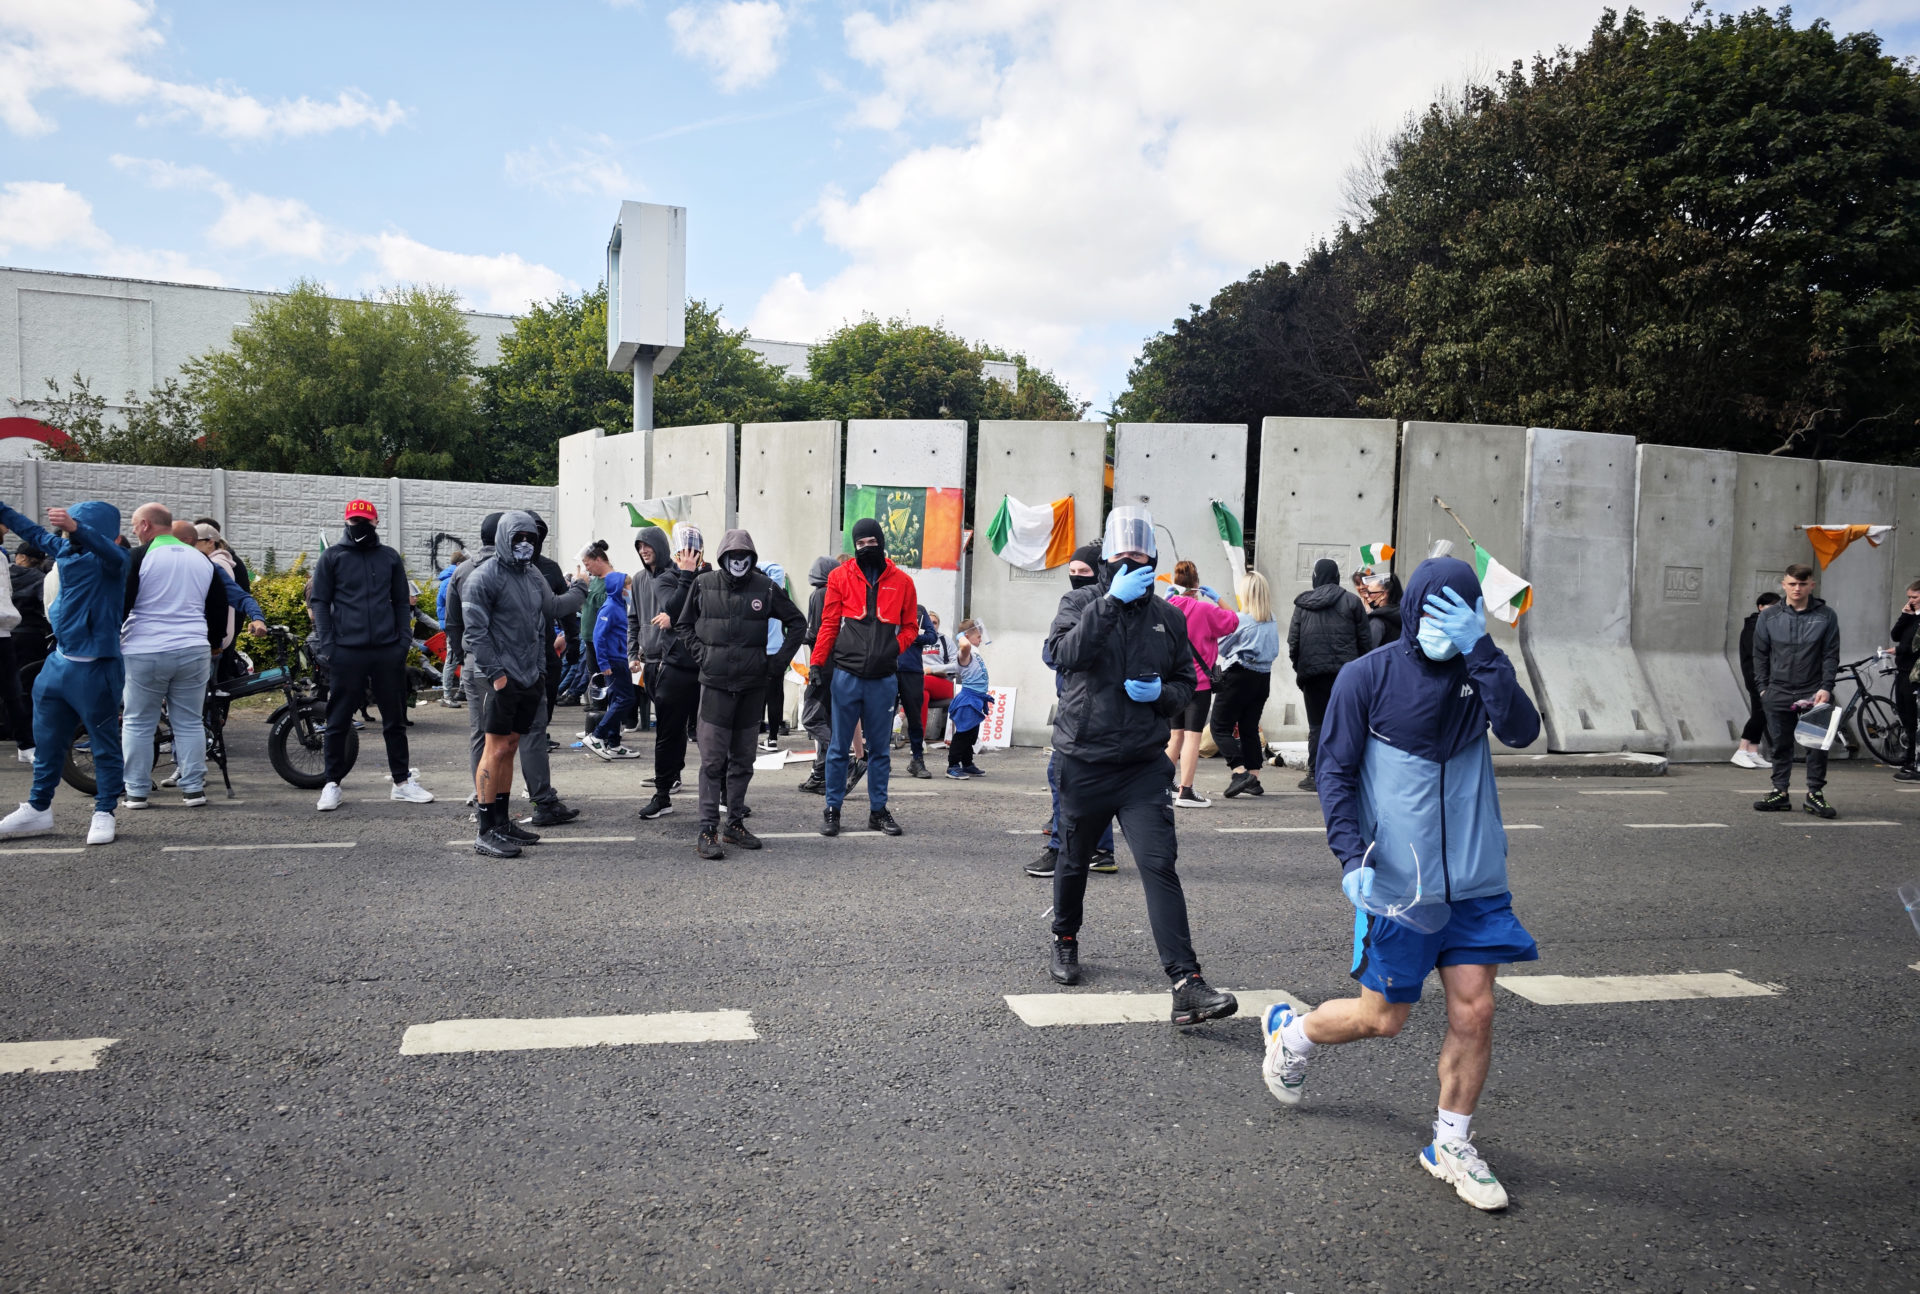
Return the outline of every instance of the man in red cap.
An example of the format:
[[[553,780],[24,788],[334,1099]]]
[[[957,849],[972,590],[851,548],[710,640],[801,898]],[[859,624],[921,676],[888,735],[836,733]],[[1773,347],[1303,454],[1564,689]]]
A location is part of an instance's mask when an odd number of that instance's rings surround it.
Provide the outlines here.
[[[426,804],[435,798],[411,774],[406,730],[407,652],[411,642],[411,590],[400,553],[378,541],[376,508],[369,501],[356,499],[345,507],[346,529],[341,541],[323,551],[307,588],[317,656],[329,669],[328,717],[324,745],[326,782],[316,807],[321,811],[335,810],[341,802],[340,782],[346,773],[346,735],[369,686],[382,720],[394,800]]]

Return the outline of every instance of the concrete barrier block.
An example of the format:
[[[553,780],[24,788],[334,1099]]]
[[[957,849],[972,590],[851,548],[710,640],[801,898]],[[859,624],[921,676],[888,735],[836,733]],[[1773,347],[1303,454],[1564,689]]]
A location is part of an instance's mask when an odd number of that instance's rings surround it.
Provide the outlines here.
[[[1902,604],[1907,585],[1920,577],[1920,468],[1898,468],[1893,468],[1896,484],[1895,516],[1898,527],[1894,537],[1894,572],[1893,597],[1896,604]]]
[[[1276,615],[1284,633],[1296,595],[1310,587],[1313,563],[1324,557],[1338,562],[1344,584],[1358,565],[1361,544],[1392,542],[1398,426],[1390,420],[1268,417],[1262,423],[1255,566],[1269,581]],[[1284,658],[1276,666],[1263,726],[1268,740],[1306,740],[1305,705]],[[1396,553],[1393,568],[1405,573],[1419,560],[1419,552]]]
[[[725,530],[737,525],[737,465],[735,455],[735,424],[724,423],[655,429],[651,435],[648,497],[692,495],[692,520],[704,533],[709,561],[718,555],[718,544]]]
[[[752,532],[763,556],[780,562],[788,571],[803,607],[809,591],[806,573],[815,558],[840,551],[841,424],[835,420],[773,424],[748,424],[741,426],[737,509],[740,523]]]
[[[556,528],[561,552],[578,552],[595,538],[608,538],[611,549],[621,547],[612,535],[594,533],[594,482],[598,444],[607,435],[602,428],[593,428],[558,439],[557,446]],[[631,569],[632,553],[610,553],[615,565],[623,570]]]
[[[844,484],[964,488],[966,481],[967,426],[964,420],[851,420],[847,425]],[[940,615],[943,629],[950,634],[961,618],[961,570],[918,569],[907,572],[914,578],[920,603]]]
[[[976,523],[981,533],[1006,494],[1028,505],[1041,505],[1069,495],[1074,499],[1076,544],[1097,543],[1102,533],[1106,425],[1099,423],[982,421],[977,448]],[[1013,717],[1013,742],[1022,745],[1046,745],[1052,737],[1047,718],[1055,697],[1054,676],[1041,659],[1041,646],[1062,595],[1070,589],[1064,567],[1036,573],[1020,570],[994,556],[983,534],[977,534],[969,613],[983,622],[994,642],[985,652],[994,684],[1018,688]]]
[[[1885,543],[1876,549],[1861,541],[1850,546],[1820,575],[1816,595],[1826,599],[1840,622],[1842,661],[1868,656],[1876,646],[1890,645],[1889,629],[1897,611],[1896,586],[1904,587],[1905,580],[1896,581],[1894,569],[1895,546]],[[1819,517],[1795,517],[1795,524],[1811,521],[1827,524],[1888,524],[1896,521],[1898,485],[1897,469],[1889,466],[1826,460],[1819,463]],[[1802,536],[1799,560],[1816,563],[1809,541]]]
[[[1668,758],[1680,762],[1716,762],[1730,754],[1748,714],[1746,691],[1726,653],[1725,632],[1733,594],[1733,535],[1739,456],[1729,452],[1641,444],[1637,449],[1633,552],[1632,643],[1651,686],[1668,737]]]
[[[1534,606],[1520,621],[1520,637],[1546,728],[1549,750],[1557,752],[1628,750],[1663,753],[1669,743],[1652,690],[1634,651],[1631,635],[1633,570],[1635,445],[1632,437],[1537,428],[1527,432],[1527,487],[1523,525],[1524,572],[1534,587]]]
[[[1724,647],[1733,671],[1740,677],[1739,640],[1745,617],[1753,611],[1755,598],[1763,592],[1779,593],[1783,569],[1791,563],[1813,561],[1810,544],[1798,526],[1817,519],[1818,467],[1814,461],[1739,453],[1736,466],[1736,495],[1731,547],[1730,588]]]
[[[1142,504],[1149,508],[1160,531],[1160,574],[1170,574],[1177,560],[1194,560],[1203,582],[1225,595],[1235,586],[1239,572],[1229,570],[1209,501],[1219,498],[1245,523],[1247,427],[1236,424],[1121,423],[1115,431],[1113,505]]]
[[[1396,535],[1396,566],[1404,580],[1441,538],[1452,542],[1455,555],[1471,561],[1471,548],[1460,526],[1439,507],[1436,497],[1449,504],[1496,559],[1526,578],[1522,545],[1526,467],[1526,428],[1510,426],[1408,422],[1401,429]],[[1537,703],[1539,698],[1523,654],[1517,630],[1489,617],[1489,632],[1514,665],[1523,689]],[[1526,750],[1544,753],[1546,748],[1544,736]]]
[[[624,506],[655,495],[651,465],[652,431],[634,431],[604,437],[592,445],[592,469],[589,481],[588,538],[607,538],[610,559],[620,570],[631,573],[641,568],[632,542],[637,533]],[[710,538],[716,543],[720,535],[716,533]]]

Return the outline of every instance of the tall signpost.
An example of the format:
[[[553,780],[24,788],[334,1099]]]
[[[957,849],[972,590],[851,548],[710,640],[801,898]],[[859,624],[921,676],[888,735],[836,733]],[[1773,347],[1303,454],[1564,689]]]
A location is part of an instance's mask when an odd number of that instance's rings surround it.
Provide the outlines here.
[[[608,320],[608,368],[613,371],[630,371],[634,379],[634,431],[652,431],[654,424],[653,397],[655,378],[672,364],[685,344],[685,282],[686,208],[649,203],[623,202],[607,246]]]

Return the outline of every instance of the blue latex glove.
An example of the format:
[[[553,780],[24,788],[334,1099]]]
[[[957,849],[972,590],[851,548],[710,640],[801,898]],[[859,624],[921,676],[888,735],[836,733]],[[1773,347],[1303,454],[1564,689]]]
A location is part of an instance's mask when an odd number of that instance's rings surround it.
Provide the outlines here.
[[[1203,584],[1198,587],[1198,592],[1206,596],[1209,600],[1219,603],[1221,599],[1219,594],[1209,586]]]
[[[1128,697],[1137,702],[1150,703],[1158,699],[1162,691],[1162,682],[1158,677],[1150,679],[1128,679],[1124,681],[1124,687]]]
[[[1424,606],[1426,616],[1436,622],[1448,639],[1452,641],[1462,654],[1469,653],[1486,634],[1485,599],[1480,599],[1471,607],[1457,591],[1449,587],[1443,587],[1438,595],[1429,595]]]
[[[1137,567],[1114,577],[1110,584],[1109,594],[1121,603],[1131,603],[1149,592],[1154,582],[1154,571],[1148,567]]]
[[[1357,908],[1362,908],[1364,899],[1370,897],[1376,870],[1368,866],[1361,866],[1345,873],[1342,879],[1342,889],[1353,905]]]

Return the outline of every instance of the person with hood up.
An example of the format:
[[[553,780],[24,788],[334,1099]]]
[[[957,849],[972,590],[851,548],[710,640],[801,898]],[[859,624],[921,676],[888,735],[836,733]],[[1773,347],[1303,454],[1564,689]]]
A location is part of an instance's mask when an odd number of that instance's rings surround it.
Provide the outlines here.
[[[119,712],[125,677],[120,641],[129,554],[115,542],[121,524],[118,509],[101,501],[89,501],[47,510],[47,529],[0,503],[0,523],[55,561],[61,591],[48,611],[55,644],[33,685],[34,774],[29,799],[0,821],[0,837],[45,834],[53,830],[52,804],[76,725],[88,732],[98,785],[86,843],[107,844],[115,839],[114,808],[124,787]]]
[[[1336,677],[1343,666],[1371,650],[1366,609],[1358,598],[1340,586],[1337,563],[1322,557],[1314,564],[1311,587],[1297,596],[1288,634],[1288,649],[1297,684],[1303,696],[1308,723],[1308,769],[1298,788],[1313,791],[1321,724]]]
[[[606,707],[597,726],[583,741],[589,751],[605,760],[638,759],[641,753],[627,749],[621,742],[621,719],[635,703],[635,690],[627,655],[629,620],[625,593],[626,575],[609,567],[603,572],[604,599],[595,618],[590,639],[596,678],[604,678],[607,684]]]
[[[1832,704],[1840,657],[1840,630],[1835,612],[1813,593],[1817,580],[1812,565],[1797,564],[1786,567],[1781,583],[1783,601],[1765,612],[1756,623],[1753,644],[1754,673],[1765,711],[1771,759],[1771,793],[1752,805],[1760,812],[1791,811],[1790,784],[1795,752],[1796,703]],[[1831,820],[1838,815],[1824,795],[1829,752],[1815,747],[1805,748],[1806,797],[1802,806],[1809,815]]]
[[[683,524],[693,545],[676,550],[663,528],[649,526],[641,530],[634,544],[643,568],[628,580],[628,656],[633,679],[647,690],[654,714],[654,794],[638,815],[651,820],[673,811],[671,795],[680,788],[688,740],[688,720],[696,714],[700,690],[698,665],[674,627],[689,592],[701,557],[697,530]]]
[[[778,620],[770,620],[768,626],[767,653],[769,670],[765,703],[764,735],[757,748],[759,753],[768,754],[779,751],[780,730],[784,721],[785,674],[787,666],[783,664],[775,670],[776,657],[789,662],[797,652],[781,653],[786,635]],[[790,589],[783,564],[768,559],[758,564],[758,569],[772,579],[784,592]]]
[[[523,844],[538,844],[539,836],[513,823],[508,808],[514,754],[546,709],[546,676],[554,624],[563,617],[576,613],[586,597],[585,583],[576,583],[557,595],[535,562],[538,543],[538,520],[529,512],[509,509],[499,517],[493,534],[504,541],[461,582],[461,609],[470,703],[480,719],[485,742],[475,779],[478,830],[474,847],[477,854],[499,858],[518,857]]]
[[[1471,1123],[1490,1063],[1496,966],[1538,959],[1537,945],[1513,912],[1506,865],[1507,850],[1488,732],[1510,747],[1528,746],[1539,734],[1540,716],[1520,686],[1513,665],[1487,633],[1481,586],[1472,566],[1453,557],[1435,557],[1420,563],[1408,583],[1409,605],[1418,609],[1397,639],[1340,672],[1325,715],[1318,778],[1328,844],[1342,869],[1342,888],[1356,909],[1353,975],[1361,993],[1302,1013],[1278,1002],[1263,1015],[1263,1078],[1275,1098],[1292,1107],[1301,1103],[1307,1062],[1317,1047],[1398,1035],[1429,974],[1437,970],[1446,996],[1447,1031],[1439,1059],[1439,1105],[1431,1141],[1418,1155],[1418,1164],[1478,1209],[1506,1208],[1507,1194],[1472,1142]]]
[[[1153,593],[1157,546],[1151,514],[1140,506],[1116,507],[1107,519],[1096,583],[1064,594],[1047,635],[1046,649],[1063,683],[1053,731],[1065,844],[1054,878],[1053,948],[1049,973],[1056,982],[1072,986],[1081,980],[1078,942],[1087,876],[1096,836],[1116,816],[1145,886],[1150,925],[1164,970],[1172,982],[1172,1023],[1181,1028],[1235,1014],[1237,999],[1205,983],[1192,944],[1178,869],[1173,803],[1174,766],[1165,753],[1174,717],[1183,714],[1196,688],[1196,669],[1183,614]]]
[[[888,807],[892,721],[898,702],[897,668],[900,655],[919,635],[917,594],[913,580],[887,557],[880,523],[871,517],[856,520],[850,529],[854,560],[838,566],[828,577],[819,632],[813,650],[812,665],[832,664],[832,739],[827,763],[822,835],[839,834],[841,806],[853,782],[848,775],[854,731],[863,730],[867,765],[870,828],[894,836],[903,832]]]
[[[377,509],[366,500],[353,500],[345,509],[346,528],[340,541],[324,550],[310,578],[307,598],[314,626],[316,654],[329,670],[328,714],[324,742],[326,779],[316,808],[323,812],[336,810],[342,801],[340,783],[347,771],[346,733],[370,689],[381,716],[392,784],[391,800],[425,804],[435,799],[411,774],[407,733],[407,653],[412,644],[412,590],[399,552],[379,542]]]
[[[798,787],[801,792],[824,795],[826,766],[831,739],[831,664],[817,665],[809,663],[807,682],[802,696],[801,715],[802,725],[815,742],[815,752],[810,774]],[[815,559],[809,569],[810,594],[806,629],[802,642],[810,653],[816,643],[824,608],[828,578],[839,563],[834,557],[822,556]],[[862,766],[851,779],[856,783]]]
[[[756,851],[762,842],[745,827],[747,789],[751,781],[757,734],[765,707],[768,674],[782,672],[799,646],[806,619],[778,583],[756,568],[757,554],[750,534],[742,528],[726,531],[718,549],[718,568],[695,576],[674,627],[698,667],[700,688],[698,722],[700,831],[695,850],[703,860],[725,858],[721,842]],[[781,624],[784,644],[771,660],[766,653],[770,621]],[[723,836],[719,826],[723,805],[729,814]]]
[[[1057,750],[1050,750],[1047,770],[1052,812],[1047,831],[1048,843],[1039,858],[1024,867],[1027,876],[1051,879],[1055,874],[1064,840],[1061,830],[1061,808],[1058,775],[1059,755]],[[1100,563],[1100,543],[1082,545],[1074,551],[1066,567],[1070,588],[1075,590],[1090,587],[1097,583],[1096,570]],[[1118,869],[1114,850],[1111,820],[1107,820],[1089,865],[1089,871],[1105,874],[1116,874]],[[1044,642],[1041,653],[1044,664],[1051,670],[1058,670]],[[1064,682],[1056,671],[1056,702],[1064,689]]]

